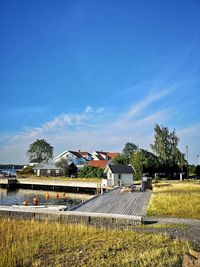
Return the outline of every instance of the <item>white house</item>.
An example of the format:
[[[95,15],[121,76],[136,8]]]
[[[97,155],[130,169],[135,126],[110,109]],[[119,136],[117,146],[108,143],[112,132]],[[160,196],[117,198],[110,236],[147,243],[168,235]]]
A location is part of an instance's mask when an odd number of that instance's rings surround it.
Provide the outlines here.
[[[78,150],[78,153],[83,157],[89,161],[93,160],[93,159],[92,155],[88,152],[86,151],[82,151]]]
[[[102,185],[105,186],[129,186],[133,184],[134,178],[134,171],[132,167],[130,166],[123,165],[119,164],[115,165],[110,165],[110,164],[105,168],[104,173],[107,174],[107,179],[102,179]]]
[[[57,162],[61,160],[62,159],[63,159],[67,160],[68,164],[73,163],[76,165],[84,165],[87,161],[87,159],[77,152],[75,151],[71,151],[67,150],[63,152],[56,157],[54,159],[55,162]]]
[[[117,152],[112,152],[98,151],[94,151],[92,154],[93,160],[109,160],[113,159],[119,155],[121,154]]]

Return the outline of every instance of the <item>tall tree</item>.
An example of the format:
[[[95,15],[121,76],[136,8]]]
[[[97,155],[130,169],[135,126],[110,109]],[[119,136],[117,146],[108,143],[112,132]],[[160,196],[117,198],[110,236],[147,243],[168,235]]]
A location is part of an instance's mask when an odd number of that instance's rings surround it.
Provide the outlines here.
[[[142,178],[143,170],[143,160],[144,160],[142,151],[141,150],[137,150],[133,155],[132,153],[131,161],[131,165],[133,166],[135,173],[135,178],[136,180],[140,180]]]
[[[185,162],[184,154],[179,151],[178,146],[179,139],[176,134],[175,130],[174,130],[170,133],[167,127],[163,127],[156,124],[156,125],[154,129],[155,133],[155,137],[154,144],[150,144],[153,151],[158,157],[163,170],[169,174],[170,172],[171,174],[171,170],[182,170],[185,165],[186,161]]]
[[[131,155],[132,157],[133,153],[137,150],[138,146],[133,143],[127,142],[124,147],[122,153],[122,154],[125,158],[126,159],[126,163],[130,163]]]
[[[29,148],[26,153],[28,157],[30,162],[37,162],[39,163],[43,161],[43,160],[47,161],[53,157],[53,146],[50,145],[46,140],[42,139],[37,139],[36,141],[29,145]]]
[[[159,166],[158,162],[158,158],[152,153],[146,150],[142,149],[139,149],[135,151],[131,158],[131,164],[133,167],[136,173],[135,172],[135,176],[137,180],[141,178],[143,173],[147,173],[151,176],[153,176],[157,171]]]

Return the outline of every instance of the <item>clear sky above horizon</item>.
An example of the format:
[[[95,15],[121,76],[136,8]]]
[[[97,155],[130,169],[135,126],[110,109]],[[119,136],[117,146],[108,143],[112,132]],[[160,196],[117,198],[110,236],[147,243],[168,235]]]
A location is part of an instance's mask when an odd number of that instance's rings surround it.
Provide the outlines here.
[[[194,0],[137,0],[116,1],[96,0],[73,1],[1,0],[0,5],[0,89],[1,96],[0,115],[0,163],[26,163],[28,160],[25,153],[29,145],[37,139],[44,138],[53,146],[55,156],[64,150],[82,149],[92,152],[94,149],[116,151],[121,151],[126,142],[131,142],[149,150],[153,140],[155,122],[171,129],[175,128],[180,140],[179,147],[182,152],[186,153],[186,144],[189,148],[189,162],[197,164],[197,156],[200,152],[200,0]]]

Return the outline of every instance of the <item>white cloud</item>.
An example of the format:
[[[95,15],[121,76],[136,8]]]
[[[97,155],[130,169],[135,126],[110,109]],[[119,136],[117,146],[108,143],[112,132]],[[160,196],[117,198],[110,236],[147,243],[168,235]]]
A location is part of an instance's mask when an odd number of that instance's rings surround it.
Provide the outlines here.
[[[85,112],[88,113],[93,112],[93,108],[89,105],[85,108]]]
[[[96,109],[96,113],[101,113],[105,111],[105,108],[101,107],[100,107]]]
[[[27,161],[25,154],[29,144],[35,141],[35,139],[45,138],[48,142],[52,144],[55,149],[55,155],[67,149],[78,149],[92,151],[95,149],[102,149],[116,151],[120,151],[126,142],[133,142],[143,148],[150,149],[149,145],[153,142],[153,130],[155,123],[164,124],[174,115],[174,108],[170,107],[166,108],[152,109],[149,112],[149,107],[156,104],[159,101],[164,101],[165,97],[169,95],[181,85],[175,85],[158,92],[152,93],[142,99],[133,105],[119,117],[113,114],[112,119],[109,119],[108,113],[104,112],[105,108],[101,107],[97,108],[87,106],[82,113],[64,113],[36,128],[27,128],[22,132],[10,137],[9,141],[1,137],[3,141],[1,146],[0,155],[0,161],[3,162],[23,163]],[[177,133],[181,140],[182,152],[184,148],[183,144],[187,144],[191,148],[199,145],[190,156],[194,162],[195,154],[199,154],[200,140],[199,136],[200,126],[196,126],[184,129],[179,129]]]

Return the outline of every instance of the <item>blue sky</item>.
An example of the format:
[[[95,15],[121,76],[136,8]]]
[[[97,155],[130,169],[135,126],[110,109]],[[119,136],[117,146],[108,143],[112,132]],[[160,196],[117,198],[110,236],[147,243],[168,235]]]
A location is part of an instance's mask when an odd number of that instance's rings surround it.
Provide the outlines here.
[[[197,164],[197,156],[200,152],[200,5],[200,0],[185,0],[101,1],[44,1],[1,0],[0,5],[0,78],[1,99],[0,112],[0,163],[27,163],[26,151],[31,143],[40,138],[44,138],[54,146],[54,156],[66,149],[79,149],[92,151],[96,149],[115,151],[121,151],[126,142],[133,142],[144,148],[149,149],[153,139],[155,122],[167,127],[171,130],[175,128],[180,140],[179,147],[182,152],[186,152],[185,146],[189,145],[189,162]]]

